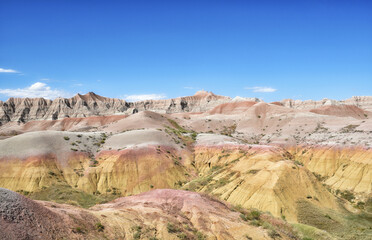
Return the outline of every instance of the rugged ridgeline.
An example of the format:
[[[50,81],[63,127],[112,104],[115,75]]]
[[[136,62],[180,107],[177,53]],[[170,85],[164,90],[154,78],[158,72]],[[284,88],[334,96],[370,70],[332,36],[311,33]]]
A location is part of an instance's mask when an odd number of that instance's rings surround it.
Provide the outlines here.
[[[71,98],[58,98],[52,101],[42,98],[11,98],[4,102],[0,102],[0,106],[2,110],[0,114],[0,123],[2,124],[11,121],[27,122],[31,120],[55,120],[70,117],[80,117],[97,116],[121,114],[130,114],[146,110],[162,113],[195,112],[204,112],[222,103],[231,101],[231,98],[217,95],[210,92],[202,91],[198,91],[194,96],[182,97],[164,100],[153,100],[134,102],[128,102],[121,99],[109,98],[103,97],[91,92],[84,95],[78,94]]]
[[[78,94],[71,98],[59,98],[52,100],[41,98],[11,98],[4,102],[0,102],[0,106],[2,109],[0,113],[0,125],[12,121],[20,122],[24,123],[33,120],[53,120],[76,117],[103,116],[122,114],[131,114],[146,110],[161,113],[203,112],[209,111],[215,107],[224,103],[247,101],[254,102],[261,102],[256,98],[243,98],[237,97],[233,99],[229,97],[216,95],[211,92],[199,91],[194,96],[180,97],[172,99],[160,100],[151,100],[135,102],[128,102],[121,99],[109,98],[103,97],[91,92],[84,95]],[[336,113],[344,111],[347,107],[349,111],[353,111],[363,117],[363,110],[372,111],[372,97],[353,97],[343,101],[324,99],[320,101],[303,101],[287,99],[280,102],[275,102],[275,104],[290,108],[311,110],[323,107],[320,111],[328,112],[327,106],[338,106],[339,109],[333,109]]]
[[[298,100],[286,99],[281,101],[277,103],[283,106],[298,109],[312,109],[329,106],[339,106],[346,105],[355,106],[363,109],[368,111],[372,111],[372,96],[354,96],[350,98],[345,100],[334,100],[325,98],[325,99],[317,101],[311,100],[304,100],[306,101]]]

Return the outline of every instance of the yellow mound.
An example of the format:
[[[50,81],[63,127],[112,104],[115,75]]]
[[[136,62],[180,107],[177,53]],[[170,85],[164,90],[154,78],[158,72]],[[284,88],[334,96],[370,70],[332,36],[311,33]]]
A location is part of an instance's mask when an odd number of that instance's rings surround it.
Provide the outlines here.
[[[287,158],[287,152],[281,149],[275,147],[255,146],[251,147],[234,145],[236,146],[212,147],[197,147],[195,151],[195,165],[200,171],[200,178],[185,185],[184,188],[194,190],[211,193],[228,202],[248,208],[257,208],[264,211],[270,211],[274,216],[283,217],[290,221],[297,221],[297,212],[295,208],[297,200],[308,199],[312,201],[315,205],[327,208],[338,209],[338,205],[334,196],[327,191],[326,188],[319,183],[314,175],[304,167]]]

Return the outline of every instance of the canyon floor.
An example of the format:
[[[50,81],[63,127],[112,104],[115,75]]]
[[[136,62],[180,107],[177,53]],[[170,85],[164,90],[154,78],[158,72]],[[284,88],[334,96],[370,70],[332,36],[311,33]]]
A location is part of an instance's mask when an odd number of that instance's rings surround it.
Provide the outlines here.
[[[372,239],[372,97],[357,97],[343,101],[302,101],[284,100],[280,102],[266,103],[257,99],[230,98],[199,91],[195,96],[166,100],[131,103],[101,97],[92,93],[77,96],[71,99],[48,101],[37,99],[11,99],[1,104],[4,111],[0,127],[0,239],[304,239]]]

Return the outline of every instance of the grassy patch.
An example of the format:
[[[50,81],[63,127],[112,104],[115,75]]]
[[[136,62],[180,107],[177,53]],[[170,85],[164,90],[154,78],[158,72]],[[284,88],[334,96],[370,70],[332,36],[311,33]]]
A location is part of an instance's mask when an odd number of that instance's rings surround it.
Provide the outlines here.
[[[134,231],[133,235],[133,239],[140,239],[142,234],[142,227],[137,225],[137,226],[132,227],[133,232]]]
[[[359,125],[355,125],[349,124],[351,125],[348,125],[344,127],[339,131],[342,133],[347,133],[354,132],[357,127],[359,127]]]
[[[298,224],[293,224],[294,228],[298,231],[300,236],[305,240],[305,239],[310,240],[324,240],[333,239],[333,237],[327,232],[319,229],[315,227],[304,224]]]
[[[237,126],[238,125],[234,124],[233,125],[226,127],[228,126],[224,126],[222,131],[221,132],[222,135],[231,136],[229,137],[233,136],[231,135],[235,133]]]
[[[171,119],[167,119],[168,121],[172,126],[173,127],[165,126],[165,132],[169,134],[175,134],[179,140],[180,139],[182,141],[184,146],[188,146],[192,145],[195,141],[197,136],[197,133],[193,131],[189,130],[186,129],[182,127],[175,121]],[[178,140],[175,140],[176,144],[181,143]]]
[[[307,227],[307,229],[310,229],[314,231],[317,229],[325,230],[330,234],[338,239],[370,239],[370,236],[372,236],[372,214],[365,212],[361,212],[360,214],[356,214],[349,212],[346,210],[341,210],[337,211],[329,209],[320,208],[309,202],[305,200],[297,202],[298,218],[299,223],[311,226],[317,228],[315,229]],[[314,239],[323,239],[319,237],[313,236],[305,231],[304,234],[308,237]],[[305,228],[306,231],[306,225]]]
[[[167,229],[168,233],[177,233],[182,231],[176,226],[176,225],[172,223],[168,223],[167,225]]]
[[[225,169],[221,166],[217,165],[214,165],[208,172],[208,173],[197,178],[184,185],[183,189],[193,191],[198,191],[202,189],[203,187],[208,186],[206,190],[208,192],[210,192],[215,189],[219,187],[221,187],[227,184],[227,183],[231,180],[227,178],[223,178],[214,181],[214,177],[218,174]]]
[[[95,195],[89,194],[77,189],[75,189],[70,186],[66,184],[56,184],[47,188],[44,188],[40,191],[31,193],[27,196],[32,199],[37,200],[51,201],[59,203],[64,203],[72,205],[80,206],[84,208],[88,208],[97,204],[109,201],[119,197],[112,194],[100,195]]]

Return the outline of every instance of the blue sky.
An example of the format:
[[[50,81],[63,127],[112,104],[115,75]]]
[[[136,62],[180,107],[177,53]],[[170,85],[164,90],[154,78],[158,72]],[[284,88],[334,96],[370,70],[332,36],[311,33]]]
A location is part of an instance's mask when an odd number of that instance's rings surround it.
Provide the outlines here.
[[[288,98],[303,99],[320,99],[325,98],[342,99],[357,95],[372,95],[372,1],[233,1],[106,1],[49,1],[6,1],[0,1],[0,101],[12,96],[41,96],[53,98],[59,95],[66,96],[92,91],[104,96],[132,99],[151,98],[167,98],[190,95],[201,89],[228,96],[257,97],[272,101]]]

